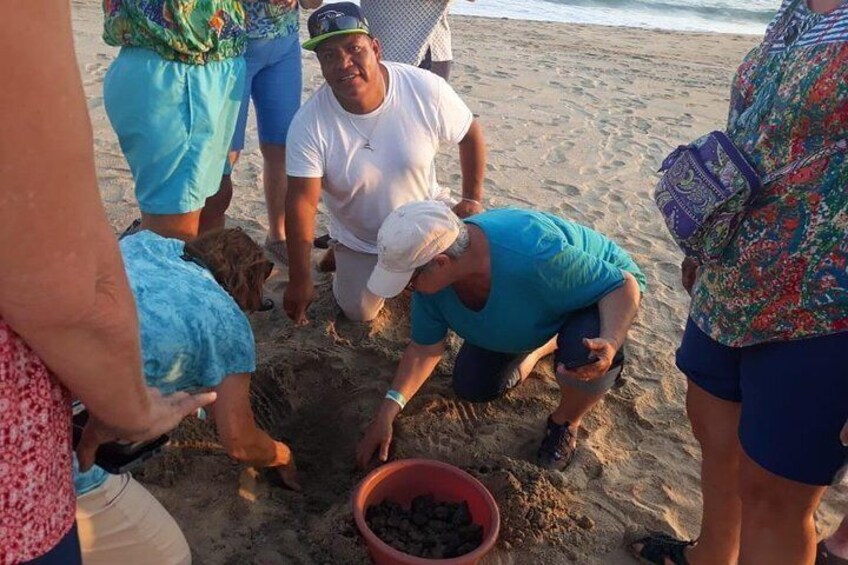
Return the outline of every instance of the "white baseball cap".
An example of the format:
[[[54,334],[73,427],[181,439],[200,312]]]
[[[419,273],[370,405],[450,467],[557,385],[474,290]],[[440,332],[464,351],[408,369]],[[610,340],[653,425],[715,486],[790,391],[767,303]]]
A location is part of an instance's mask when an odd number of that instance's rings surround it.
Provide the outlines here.
[[[377,295],[388,298],[399,295],[408,284],[417,268],[427,264],[435,257],[449,248],[457,238],[463,226],[462,222],[444,202],[430,200],[409,203],[397,208],[387,216],[379,230],[377,239],[378,261],[367,283],[368,290]]]

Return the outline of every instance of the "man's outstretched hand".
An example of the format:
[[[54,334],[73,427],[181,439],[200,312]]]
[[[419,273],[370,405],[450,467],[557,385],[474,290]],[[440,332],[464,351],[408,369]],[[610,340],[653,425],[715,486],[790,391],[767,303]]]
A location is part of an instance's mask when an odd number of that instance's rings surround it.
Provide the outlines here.
[[[99,421],[95,414],[89,414],[89,419],[82,433],[81,439],[76,450],[81,471],[88,470],[94,463],[97,450],[101,444],[117,440],[136,441],[145,441],[157,438],[173,429],[187,416],[196,413],[199,408],[213,403],[216,399],[216,392],[206,392],[194,394],[179,392],[165,396],[157,389],[153,387],[147,387],[148,396],[150,401],[150,412],[149,425],[142,432],[134,434],[122,434]]]
[[[307,309],[314,299],[315,294],[314,285],[308,283],[298,284],[291,281],[284,292],[283,303],[283,307],[288,317],[294,321],[295,325],[300,326],[308,324],[308,319],[306,315]]]
[[[357,446],[356,453],[356,459],[358,467],[362,469],[366,469],[375,452],[379,449],[379,459],[382,463],[387,461],[389,448],[392,440],[393,427],[392,420],[378,414],[376,419],[371,423]]]

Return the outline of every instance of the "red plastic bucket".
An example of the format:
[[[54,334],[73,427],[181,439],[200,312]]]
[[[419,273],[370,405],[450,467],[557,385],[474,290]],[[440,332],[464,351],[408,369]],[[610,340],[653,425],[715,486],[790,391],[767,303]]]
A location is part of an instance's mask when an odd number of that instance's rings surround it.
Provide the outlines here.
[[[391,462],[374,470],[359,484],[353,495],[353,511],[355,521],[368,546],[372,558],[377,565],[473,565],[494,547],[499,532],[500,520],[498,507],[490,492],[474,477],[458,468],[442,462],[425,459],[406,459]],[[483,540],[480,546],[470,553],[450,559],[431,559],[416,557],[399,551],[380,540],[370,529],[365,520],[365,509],[386,499],[390,499],[408,508],[415,497],[430,493],[440,502],[467,502],[473,522],[481,525],[483,529]]]

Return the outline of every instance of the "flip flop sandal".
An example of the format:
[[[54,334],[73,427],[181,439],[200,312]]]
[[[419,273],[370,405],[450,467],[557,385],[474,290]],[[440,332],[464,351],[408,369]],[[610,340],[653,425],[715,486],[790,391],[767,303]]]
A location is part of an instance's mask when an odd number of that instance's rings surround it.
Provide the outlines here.
[[[328,249],[330,244],[331,236],[328,234],[326,234],[313,239],[313,247],[321,249]]]
[[[633,542],[630,545],[630,551],[641,563],[657,565],[665,565],[668,560],[675,565],[689,565],[685,555],[686,548],[694,546],[698,540],[685,541],[677,539],[667,534],[660,532],[649,532],[649,535]],[[642,547],[638,552],[632,547],[636,544],[641,544]]]
[[[816,558],[815,565],[848,565],[848,559],[840,557],[831,553],[829,549],[826,547],[824,539],[818,543],[816,550]]]
[[[130,235],[137,233],[140,229],[141,224],[142,220],[139,218],[133,220],[131,224],[118,236],[119,241],[120,240]]]

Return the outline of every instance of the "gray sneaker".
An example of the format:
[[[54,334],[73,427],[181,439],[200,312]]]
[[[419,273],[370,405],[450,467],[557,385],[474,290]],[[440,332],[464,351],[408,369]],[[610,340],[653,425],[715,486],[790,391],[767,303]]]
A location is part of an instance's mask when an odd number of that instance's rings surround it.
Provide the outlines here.
[[[545,434],[537,453],[537,465],[545,469],[562,471],[570,464],[576,450],[577,442],[576,436],[570,431],[568,422],[561,425],[554,422],[548,417]]]

